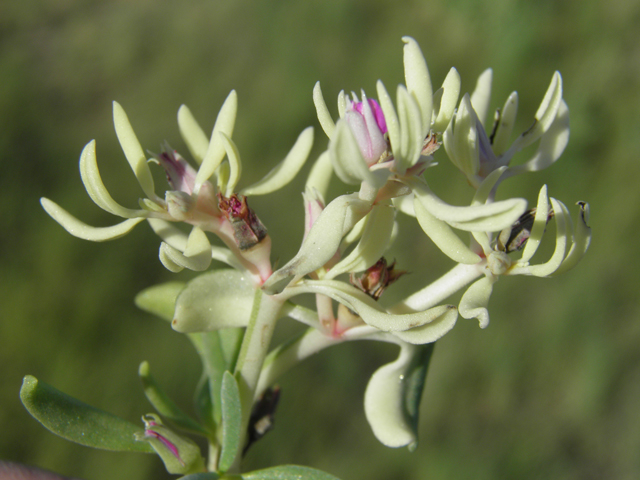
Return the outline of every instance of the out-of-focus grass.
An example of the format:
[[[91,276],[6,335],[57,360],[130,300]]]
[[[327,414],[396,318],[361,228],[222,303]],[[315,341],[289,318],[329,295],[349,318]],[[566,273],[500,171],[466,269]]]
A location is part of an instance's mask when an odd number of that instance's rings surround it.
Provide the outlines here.
[[[137,383],[136,366],[144,359],[181,404],[186,406],[200,371],[187,341],[164,324],[136,310],[131,301],[137,291],[171,277],[156,260],[158,240],[143,226],[117,242],[97,245],[70,237],[39,208],[38,197],[51,197],[88,223],[106,225],[115,221],[90,203],[80,183],[76,161],[84,144],[96,137],[101,171],[113,197],[132,206],[140,194],[111,129],[111,99],[123,104],[144,147],[156,151],[163,140],[184,152],[174,119],[178,106],[185,102],[209,129],[222,101],[232,87],[239,92],[240,106],[235,138],[245,163],[244,185],[257,180],[283,156],[304,126],[316,125],[316,153],[327,145],[316,120],[310,93],[316,80],[321,80],[326,98],[334,98],[340,89],[373,92],[378,77],[390,88],[402,81],[401,35],[415,36],[428,59],[434,84],[439,84],[452,65],[462,73],[464,91],[472,90],[477,74],[490,65],[495,73],[493,108],[500,106],[511,89],[519,89],[523,118],[531,118],[554,70],[562,71],[573,135],[562,159],[547,171],[512,180],[504,190],[533,200],[541,183],[548,183],[551,194],[569,204],[579,199],[591,202],[594,239],[590,254],[574,271],[555,279],[505,278],[497,284],[491,303],[492,323],[485,332],[463,320],[436,348],[423,406],[420,444],[416,453],[387,449],[376,442],[364,420],[361,397],[369,375],[396,352],[373,345],[347,345],[328,351],[290,373],[282,382],[283,394],[275,431],[250,451],[249,468],[294,462],[324,468],[344,479],[505,478],[638,478],[640,471],[640,321],[637,241],[640,203],[640,72],[639,3],[626,0],[602,2],[475,0],[312,2],[193,1],[189,2],[5,1],[0,18],[0,201],[2,269],[0,345],[0,458],[28,463],[89,480],[167,478],[157,457],[97,452],[65,442],[42,429],[18,403],[21,376],[32,374],[83,400],[134,421],[149,410]],[[280,196],[268,197],[254,206],[274,237],[274,258],[286,261],[295,251],[301,235],[301,179]],[[401,268],[422,261],[426,268],[402,279],[388,293],[397,297],[450,268],[421,233],[405,221],[394,252]],[[446,182],[457,174],[441,153],[438,192],[457,192]]]

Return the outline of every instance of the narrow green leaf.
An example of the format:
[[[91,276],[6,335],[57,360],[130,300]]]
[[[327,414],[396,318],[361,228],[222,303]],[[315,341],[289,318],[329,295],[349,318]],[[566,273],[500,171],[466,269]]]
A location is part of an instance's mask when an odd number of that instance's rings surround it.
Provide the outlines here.
[[[140,292],[135,298],[135,303],[140,309],[158,316],[161,318],[170,322],[173,320],[176,300],[179,294],[185,287],[185,282],[168,282],[162,284],[156,285],[148,288]]]
[[[52,432],[68,440],[87,446],[106,450],[119,451],[128,451],[146,453],[154,453],[153,448],[148,443],[135,441],[134,434],[145,434],[142,428],[116,416],[93,407],[63,393],[51,386],[39,381],[34,376],[25,376],[20,393],[21,401],[32,416],[38,420],[46,428]]]
[[[229,371],[225,371],[223,375],[221,393],[222,419],[222,428],[223,432],[222,447],[218,466],[220,471],[224,472],[230,468],[239,452],[241,439],[242,412],[241,405],[239,388],[235,378]]]
[[[242,480],[339,480],[338,478],[330,474],[313,468],[295,465],[282,465],[252,472],[242,474]]]
[[[139,368],[139,375],[142,381],[145,395],[151,404],[162,417],[169,420],[179,427],[188,431],[205,436],[210,436],[210,433],[199,424],[180,409],[159,386],[151,374],[148,362],[144,361]]]
[[[405,377],[405,406],[413,429],[417,436],[419,417],[419,409],[425,384],[431,357],[435,346],[435,342],[428,344],[419,346],[414,356],[410,367]],[[417,445],[417,441],[409,445],[409,450],[414,451]]]

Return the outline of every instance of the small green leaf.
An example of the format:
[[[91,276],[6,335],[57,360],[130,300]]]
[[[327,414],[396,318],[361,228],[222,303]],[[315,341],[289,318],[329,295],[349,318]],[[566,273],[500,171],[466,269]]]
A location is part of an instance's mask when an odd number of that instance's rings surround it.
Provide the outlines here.
[[[242,480],[339,480],[338,478],[328,473],[308,467],[293,465],[282,465],[252,472],[242,474]]]
[[[206,273],[189,282],[177,298],[175,308],[172,325],[175,330],[184,333],[202,332],[231,327],[244,327],[248,324],[255,289],[251,281],[239,271],[230,269],[223,269]]]
[[[145,395],[151,404],[160,415],[174,423],[177,426],[188,431],[208,437],[210,433],[186,414],[177,406],[159,386],[151,374],[149,365],[146,361],[141,363],[139,370],[139,375],[142,381]]]
[[[234,460],[239,452],[241,439],[242,412],[241,405],[239,388],[235,378],[229,371],[225,371],[223,375],[221,393],[222,419],[222,428],[223,432],[222,447],[218,466],[220,471],[224,472],[230,468]]]
[[[411,422],[413,429],[417,434],[419,418],[419,410],[430,362],[435,346],[435,342],[419,346],[412,360],[412,363],[405,376],[405,400],[406,410]],[[409,445],[411,451],[416,450],[417,442]]]
[[[168,282],[144,289],[135,298],[135,304],[141,309],[158,316],[163,319],[171,322],[174,317],[176,299],[185,286],[185,282]]]
[[[119,451],[129,451],[145,453],[154,453],[153,449],[148,443],[136,441],[134,435],[138,433],[144,435],[142,428],[116,416],[88,405],[63,393],[51,386],[39,381],[34,376],[25,376],[20,393],[21,401],[32,416],[38,420],[46,428],[52,432],[66,439],[83,445],[106,450]]]

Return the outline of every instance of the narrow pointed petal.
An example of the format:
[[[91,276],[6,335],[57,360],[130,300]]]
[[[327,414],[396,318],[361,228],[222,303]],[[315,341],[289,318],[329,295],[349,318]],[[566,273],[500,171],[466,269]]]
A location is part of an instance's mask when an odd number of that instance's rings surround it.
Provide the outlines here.
[[[180,133],[188,148],[192,156],[198,164],[202,163],[209,146],[209,140],[190,110],[186,105],[181,105],[178,111],[178,124]]]
[[[507,168],[508,167],[500,167],[489,174],[482,182],[478,187],[476,192],[471,203],[472,206],[483,205],[486,203],[489,198],[492,191],[502,175]]]
[[[343,236],[351,230],[359,220],[365,216],[371,209],[371,204],[359,199],[357,194],[339,196],[328,204],[319,217],[304,240],[299,251],[292,260],[271,275],[263,287],[265,291],[272,292],[276,290],[279,283],[296,276],[300,277],[323,267],[337,252]]]
[[[549,201],[547,188],[544,184],[539,193],[535,216],[533,226],[529,237],[526,244],[521,258],[519,262],[522,263],[528,262],[535,254],[539,246],[547,226],[549,210]]]
[[[149,218],[148,221],[151,227],[158,236],[166,243],[177,250],[182,251],[186,250],[188,235],[176,227],[172,223],[161,219]],[[239,270],[243,270],[244,268],[234,255],[228,248],[216,246],[211,246],[211,254],[212,260],[216,260],[222,262]]]
[[[413,328],[403,331],[395,331],[391,333],[405,342],[416,345],[422,345],[434,342],[441,338],[455,326],[458,316],[458,311],[453,305],[437,307],[439,314],[437,318],[424,325]]]
[[[552,80],[535,116],[534,124],[517,139],[509,150],[512,154],[524,148],[537,140],[550,128],[556,117],[562,101],[562,80],[560,74],[556,71],[553,76]]]
[[[147,163],[147,159],[124,110],[119,103],[113,101],[113,110],[114,124],[117,136],[122,149],[138,181],[146,196],[151,199],[155,199],[154,183],[151,172]]]
[[[546,168],[555,162],[560,156],[566,147],[568,143],[570,131],[569,124],[569,111],[567,106],[563,99],[558,109],[557,115],[554,121],[547,131],[542,135],[538,149],[531,159],[520,165],[516,165],[509,168],[506,175],[510,176],[527,171],[538,171]]]
[[[307,127],[299,136],[291,150],[282,162],[281,162],[260,181],[242,190],[242,194],[247,196],[268,194],[283,187],[293,180],[304,164],[307,159],[313,144],[313,127]]]
[[[417,179],[411,179],[410,185],[417,199],[433,216],[459,229],[469,231],[476,231],[495,232],[511,226],[525,211],[527,204],[526,200],[516,198],[480,205],[459,207],[450,205],[438,198],[429,188],[426,183]]]
[[[391,149],[395,152],[396,148],[400,152],[401,139],[400,126],[397,114],[392,101],[384,85],[381,81],[378,81],[376,85],[377,89],[378,99],[384,115],[390,142],[391,144]]]
[[[431,125],[433,106],[433,89],[426,61],[418,44],[413,38],[406,36],[402,38],[405,43],[403,50],[405,78],[407,89],[418,104],[421,117],[420,125],[422,126],[420,134],[423,141],[427,135]]]
[[[574,234],[573,243],[569,252],[569,253],[561,265],[552,275],[558,275],[572,269],[582,258],[586,253],[590,245],[591,239],[591,229],[587,224],[589,217],[589,205],[584,202],[578,202],[580,209]]]
[[[452,230],[445,222],[434,217],[423,205],[416,197],[414,200],[414,210],[418,221],[422,229],[440,250],[456,262],[471,265],[480,262],[481,258],[470,249]]]
[[[95,146],[95,141],[93,140],[84,147],[80,159],[80,171],[82,180],[87,192],[93,201],[100,207],[106,211],[120,217],[127,218],[145,217],[147,212],[143,210],[134,210],[123,207],[116,202],[110,195],[103,183],[97,166]]]
[[[180,267],[180,269],[185,268],[196,271],[203,271],[207,269],[211,262],[211,247],[205,234],[198,227],[194,227],[187,240],[186,246],[184,254],[178,250],[163,242],[161,246],[161,260],[166,267],[171,271],[175,270],[174,265]]]
[[[313,91],[313,99],[317,114],[318,120],[322,128],[329,139],[332,138],[335,127],[335,123],[333,120],[325,102],[321,89],[319,80],[315,85]]]
[[[493,71],[489,68],[484,71],[478,78],[475,89],[471,96],[471,103],[481,124],[484,126],[487,119],[491,96],[491,91],[493,75]]]
[[[347,98],[344,91],[345,90],[341,90],[338,95],[337,103],[339,115],[340,118],[343,118],[345,114],[347,102]]]
[[[517,92],[512,92],[507,99],[501,112],[500,117],[500,122],[495,133],[492,144],[493,150],[495,155],[498,156],[502,155],[509,147],[511,137],[515,123],[518,106],[518,96]]]
[[[343,273],[359,272],[365,270],[377,262],[387,249],[390,243],[394,223],[395,215],[394,209],[389,205],[375,205],[372,210],[367,216],[362,235],[358,244],[351,252],[330,270],[324,278],[331,279]]]
[[[457,168],[461,170],[470,181],[477,175],[480,167],[479,154],[479,145],[477,125],[478,121],[470,99],[469,95],[465,94],[455,115],[454,119],[444,133],[443,138],[444,145],[447,155]]]
[[[195,188],[196,192],[200,190],[201,185],[209,179],[222,161],[226,153],[225,143],[219,134],[222,133],[231,138],[233,132],[237,110],[237,94],[233,89],[226,99],[219,112],[212,133],[208,148],[196,177]]]
[[[358,314],[365,323],[385,332],[402,332],[422,326],[441,319],[442,316],[456,310],[454,306],[448,305],[438,306],[424,311],[397,315],[387,313],[382,306],[367,294],[344,282],[333,280],[304,280],[295,285],[289,287],[281,294],[288,298],[305,293],[318,293],[326,295],[332,298]]]
[[[555,214],[554,218],[556,225],[556,246],[553,254],[549,261],[539,265],[532,265],[514,268],[508,273],[513,274],[520,274],[531,275],[541,277],[546,277],[557,271],[564,260],[566,255],[567,245],[567,231],[566,218],[568,215],[566,208],[562,203],[551,197],[550,200]]]
[[[227,198],[234,194],[237,183],[239,181],[242,171],[242,166],[238,149],[234,142],[224,133],[220,132],[220,137],[224,146],[229,162],[229,173],[224,194]]]
[[[399,86],[397,92],[398,117],[400,122],[401,135],[400,142],[400,151],[393,150],[394,156],[397,164],[396,169],[399,174],[403,174],[406,169],[414,165],[420,157],[426,135],[423,131],[420,109],[415,101],[404,87]]]
[[[493,284],[495,280],[485,277],[478,280],[469,287],[461,299],[459,306],[459,311],[461,316],[466,319],[477,318],[479,322],[480,328],[486,328],[489,323],[488,303],[492,292]]]
[[[461,82],[460,76],[455,68],[451,68],[444,81],[442,87],[443,91],[436,118],[431,128],[434,132],[443,133],[447,128],[453,116],[460,92]]]
[[[113,226],[107,227],[92,227],[78,220],[61,207],[52,201],[46,198],[41,198],[41,203],[46,212],[67,231],[74,236],[82,239],[99,242],[116,239],[125,235],[135,227],[139,223],[145,219],[144,217],[127,219],[123,222]]]
[[[321,198],[326,198],[327,191],[333,174],[333,168],[329,151],[324,151],[318,158],[312,167],[307,179],[305,186],[305,190],[310,189],[315,189],[321,196]]]

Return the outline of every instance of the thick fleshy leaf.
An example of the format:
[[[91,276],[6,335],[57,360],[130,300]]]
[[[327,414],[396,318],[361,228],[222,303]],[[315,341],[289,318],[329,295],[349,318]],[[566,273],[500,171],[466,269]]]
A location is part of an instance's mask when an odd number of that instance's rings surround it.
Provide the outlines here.
[[[186,105],[181,105],[178,111],[178,124],[180,133],[188,148],[192,156],[198,164],[201,164],[206,154],[209,144],[209,140],[189,109]]]
[[[440,250],[456,262],[464,264],[475,264],[481,261],[481,258],[475,253],[454,233],[449,225],[443,221],[438,219],[429,212],[417,198],[414,198],[414,212],[421,228]]]
[[[270,193],[283,187],[290,182],[298,173],[304,164],[310,152],[313,142],[314,135],[312,127],[307,127],[299,136],[296,142],[284,160],[281,162],[262,179],[258,182],[242,190],[242,194],[247,196],[252,195],[262,195]]]
[[[452,206],[439,199],[429,188],[425,182],[418,179],[411,179],[409,183],[418,201],[435,217],[446,222],[456,228],[468,231],[476,231],[495,232],[511,226],[526,210],[527,204],[525,199],[514,198],[482,205],[466,206]]]
[[[439,107],[437,111],[437,115],[431,127],[434,132],[439,133],[443,133],[447,128],[453,116],[460,92],[461,82],[460,76],[457,70],[453,66],[445,78],[442,87],[442,96],[439,103]]]
[[[518,106],[518,96],[517,92],[512,92],[507,99],[501,112],[500,113],[500,120],[494,135],[493,136],[492,148],[496,156],[502,155],[509,147],[511,137],[515,123]]]
[[[573,237],[573,243],[567,256],[559,268],[555,271],[553,275],[557,275],[565,272],[573,268],[582,258],[586,253],[590,245],[591,239],[591,229],[587,224],[589,217],[589,205],[584,202],[578,202],[580,209]]]
[[[409,446],[415,448],[417,440],[418,413],[428,367],[434,345],[415,346],[401,345],[400,355],[395,361],[380,368],[373,374],[366,389],[364,403],[366,416],[377,439],[386,446],[395,447]]]
[[[137,294],[134,300],[137,307],[149,313],[151,313],[169,322],[174,318],[175,304],[178,296],[185,286],[185,282],[167,282],[147,288]]]
[[[319,122],[326,135],[331,139],[335,128],[335,124],[324,99],[321,89],[319,80],[315,85],[313,91],[313,99]]]
[[[226,153],[225,144],[221,138],[220,133],[224,133],[227,137],[231,137],[233,132],[237,109],[237,94],[233,89],[227,97],[218,114],[212,133],[208,148],[201,165],[196,176],[195,187],[195,191],[198,192],[202,184],[208,180],[222,161]]]
[[[461,316],[466,319],[477,318],[479,322],[480,328],[486,328],[489,323],[489,313],[487,309],[489,300],[495,280],[485,277],[478,280],[469,287],[461,299],[459,306],[459,311]]]
[[[378,303],[365,293],[346,283],[334,280],[306,280],[287,288],[283,294],[288,298],[305,293],[319,293],[330,297],[358,314],[367,324],[386,332],[404,331],[425,325],[438,319],[456,308],[448,305],[435,307],[425,311],[398,315],[389,314]]]
[[[127,234],[139,223],[145,219],[144,217],[136,218],[131,218],[113,226],[105,227],[92,227],[80,221],[54,202],[48,199],[43,197],[41,203],[45,211],[68,232],[74,236],[82,239],[99,242],[117,239]]]
[[[91,198],[99,207],[112,214],[120,217],[127,218],[145,217],[149,213],[144,210],[136,210],[125,208],[120,205],[111,197],[103,183],[99,172],[96,159],[95,140],[91,140],[84,148],[81,154],[79,165],[82,180],[87,192]],[[150,199],[156,196],[154,194]]]
[[[279,465],[281,466],[272,467],[265,469],[241,474],[242,480],[339,480],[338,478],[328,473],[315,469],[309,467],[293,465]]]
[[[144,361],[140,365],[138,373],[143,385],[144,392],[146,397],[151,404],[160,415],[182,429],[205,436],[210,434],[198,423],[181,410],[173,400],[164,392],[151,374],[148,362]]]
[[[230,468],[239,452],[241,446],[240,444],[242,437],[241,427],[242,423],[242,413],[239,389],[235,378],[229,371],[225,371],[222,378],[221,396],[222,412],[222,448],[219,460],[218,467],[220,471],[225,472]]]
[[[493,71],[489,68],[484,71],[478,78],[475,88],[470,98],[472,106],[476,113],[478,119],[483,126],[486,125],[487,117],[489,109],[493,76]]]
[[[117,136],[122,149],[139,183],[147,197],[151,199],[156,199],[153,179],[146,157],[134,131],[124,110],[119,103],[113,101],[113,112],[114,124]]]
[[[418,104],[421,122],[416,123],[422,127],[420,133],[423,141],[427,135],[431,125],[433,105],[433,89],[426,61],[418,44],[413,38],[406,36],[401,39],[405,42],[403,49],[404,70],[406,85],[408,91]]]
[[[273,273],[263,286],[264,290],[268,292],[275,292],[287,280],[295,276],[301,277],[322,267],[333,257],[338,250],[342,237],[353,228],[357,222],[371,210],[371,204],[359,199],[357,194],[338,196],[324,209],[304,240],[300,249],[296,256],[280,269]]]
[[[362,235],[358,244],[351,252],[330,270],[324,278],[329,279],[333,278],[343,273],[347,273],[363,271],[373,265],[382,256],[389,246],[395,218],[395,210],[389,205],[381,204],[374,206],[372,210],[367,216]]]
[[[135,433],[143,434],[142,428],[116,416],[86,404],[57,390],[32,376],[25,376],[20,393],[21,401],[32,416],[38,420],[46,428],[52,432],[70,441],[94,448],[116,451],[126,451],[146,453],[154,453],[153,449],[149,444],[135,440]]]
[[[201,275],[190,281],[178,297],[172,326],[175,330],[183,333],[207,331],[230,327],[243,327],[248,324],[254,296],[254,287],[250,279],[237,270],[225,269],[214,271]]]

